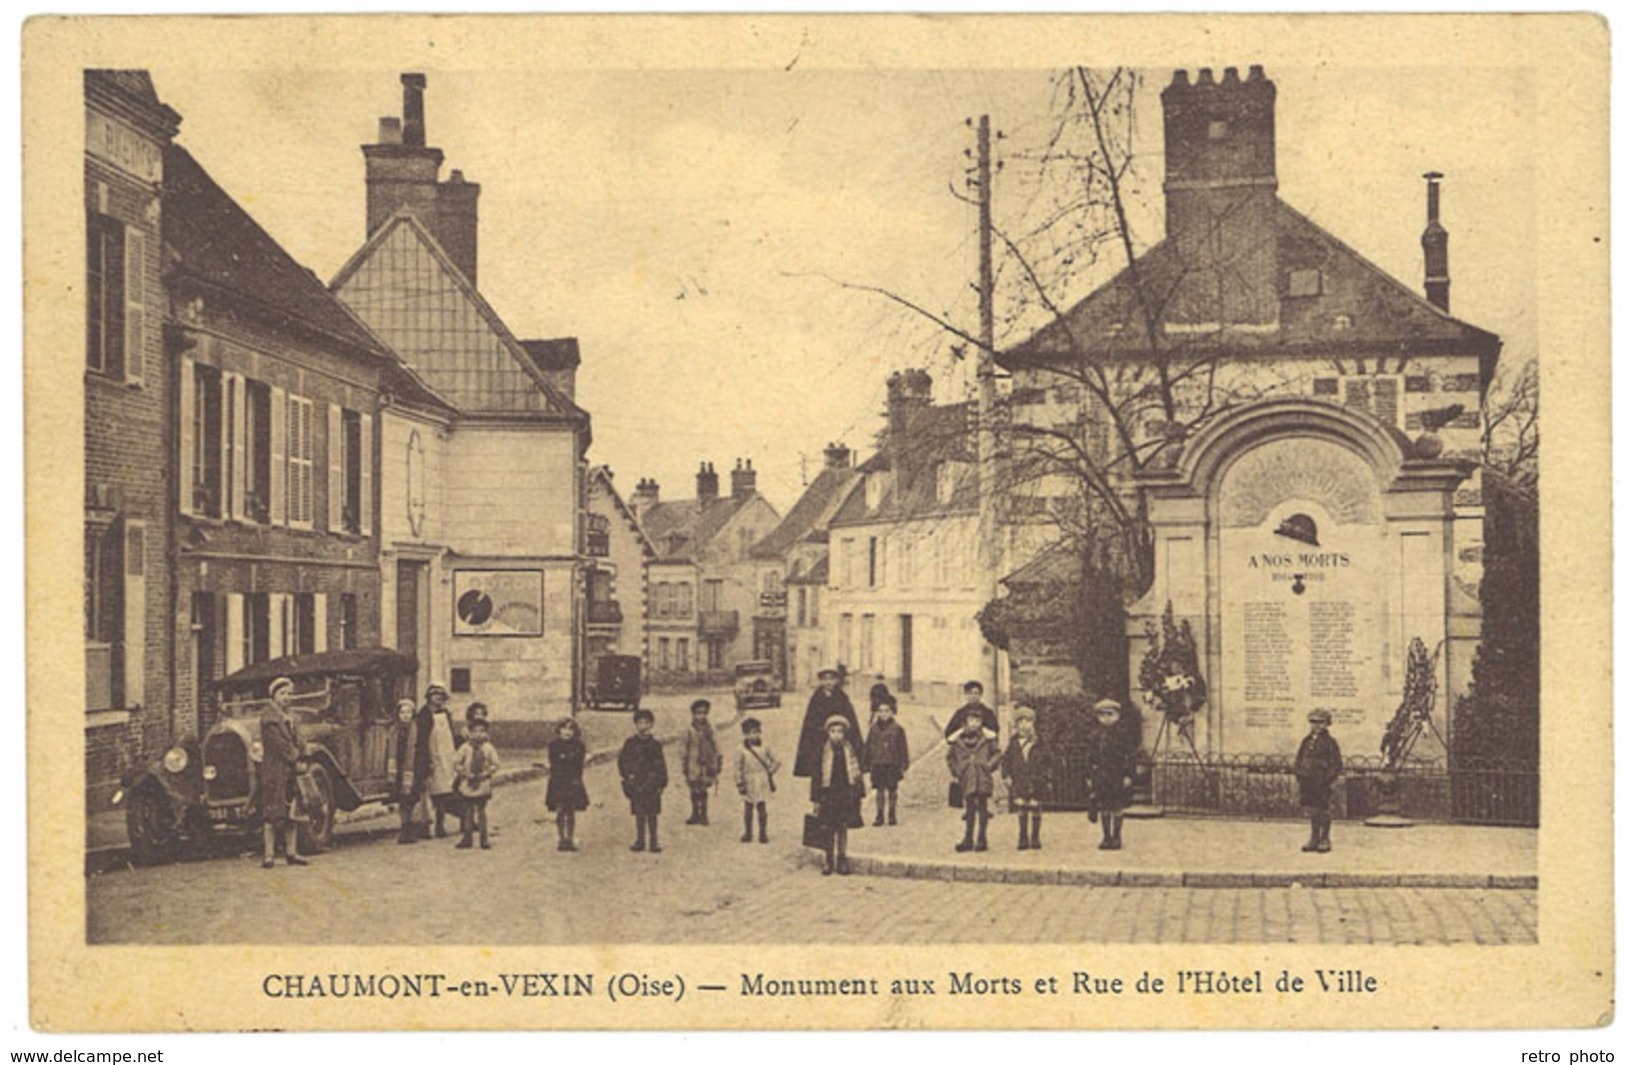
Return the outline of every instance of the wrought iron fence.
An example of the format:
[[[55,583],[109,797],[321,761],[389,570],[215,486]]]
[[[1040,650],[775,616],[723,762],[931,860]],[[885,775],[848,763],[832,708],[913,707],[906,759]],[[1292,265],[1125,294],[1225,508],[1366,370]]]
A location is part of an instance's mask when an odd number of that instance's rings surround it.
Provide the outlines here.
[[[1392,773],[1384,772],[1378,758],[1346,758],[1344,774],[1333,791],[1333,813],[1335,817],[1361,819],[1380,812],[1385,798],[1404,816],[1420,820],[1535,827],[1539,820],[1539,770],[1519,764],[1459,760],[1451,765],[1435,762],[1409,763]],[[1302,816],[1291,758],[1268,755],[1218,755],[1198,759],[1191,754],[1174,752],[1142,766],[1141,792],[1148,787],[1150,800],[1170,812],[1295,819]],[[1086,809],[1089,805],[1086,746],[1058,744],[1053,750],[1051,805],[1058,809]]]

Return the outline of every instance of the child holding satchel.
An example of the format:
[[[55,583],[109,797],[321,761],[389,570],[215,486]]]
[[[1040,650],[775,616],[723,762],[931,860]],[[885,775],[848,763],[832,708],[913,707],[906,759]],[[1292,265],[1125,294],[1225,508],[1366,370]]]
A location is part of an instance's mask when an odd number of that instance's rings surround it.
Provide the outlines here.
[[[753,811],[760,830],[755,834],[761,844],[768,843],[767,795],[777,790],[774,777],[781,765],[774,753],[763,743],[761,722],[753,717],[747,717],[741,723],[742,741],[736,762],[735,781],[744,803],[744,832],[740,842],[749,844],[753,839]]]

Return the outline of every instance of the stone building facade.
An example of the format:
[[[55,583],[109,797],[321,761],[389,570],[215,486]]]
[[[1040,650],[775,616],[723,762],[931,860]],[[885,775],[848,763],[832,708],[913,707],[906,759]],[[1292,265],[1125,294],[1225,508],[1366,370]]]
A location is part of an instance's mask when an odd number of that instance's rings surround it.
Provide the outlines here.
[[[1280,198],[1275,170],[1274,85],[1256,65],[1247,75],[1178,72],[1163,93],[1167,235],[1125,270],[1000,358],[1011,372],[1013,421],[1067,432],[1106,463],[1132,444],[1147,460],[1115,463],[1111,475],[1126,499],[1144,499],[1155,544],[1152,587],[1130,610],[1131,685],[1147,646],[1145,628],[1168,606],[1194,626],[1210,696],[1196,735],[1204,750],[1229,754],[1290,754],[1307,708],[1323,705],[1336,713],[1345,752],[1376,755],[1383,727],[1401,699],[1408,642],[1416,637],[1439,656],[1439,689],[1453,695],[1465,688],[1481,615],[1475,594],[1482,574],[1481,407],[1501,347],[1495,336],[1452,317],[1438,174],[1427,174],[1427,224],[1422,233],[1425,298],[1377,267]],[[1045,521],[1076,490],[1060,475],[1032,483],[1012,511],[1025,522],[1013,537],[1027,557],[1057,530]],[[1159,404],[1135,403],[1168,370],[1176,382],[1173,420]],[[1109,404],[1092,395],[1093,382],[1108,382]],[[1448,736],[1448,697],[1441,700],[1438,723]]]

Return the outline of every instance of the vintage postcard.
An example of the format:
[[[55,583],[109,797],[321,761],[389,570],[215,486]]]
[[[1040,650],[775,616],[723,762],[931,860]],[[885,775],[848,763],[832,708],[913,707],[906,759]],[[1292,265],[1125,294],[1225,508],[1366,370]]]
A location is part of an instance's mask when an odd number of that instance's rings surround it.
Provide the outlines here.
[[[37,18],[24,29],[30,1020],[42,1032],[814,1028],[1594,1028],[1614,1017],[1606,24],[1588,16],[775,16],[461,17]]]

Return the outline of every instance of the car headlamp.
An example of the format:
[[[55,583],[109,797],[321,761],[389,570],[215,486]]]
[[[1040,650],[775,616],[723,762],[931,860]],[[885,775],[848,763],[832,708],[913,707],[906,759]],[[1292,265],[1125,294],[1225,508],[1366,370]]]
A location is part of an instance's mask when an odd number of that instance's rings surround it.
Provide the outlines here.
[[[188,765],[188,754],[184,748],[178,746],[168,749],[163,758],[164,769],[171,773],[182,773]]]

